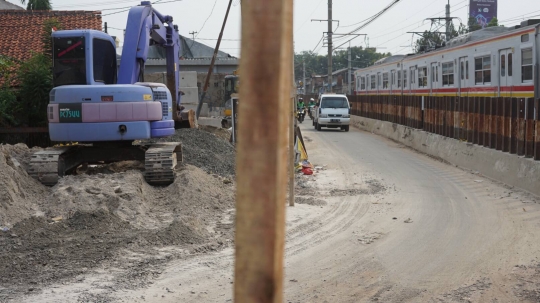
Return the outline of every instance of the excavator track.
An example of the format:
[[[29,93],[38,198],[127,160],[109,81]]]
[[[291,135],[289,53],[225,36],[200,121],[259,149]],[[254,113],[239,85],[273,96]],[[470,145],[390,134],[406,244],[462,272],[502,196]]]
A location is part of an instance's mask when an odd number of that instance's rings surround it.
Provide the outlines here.
[[[28,174],[46,186],[52,186],[56,185],[61,177],[71,174],[80,165],[85,163],[90,164],[103,164],[131,160],[144,161],[145,167],[144,177],[147,183],[151,185],[168,185],[174,182],[175,178],[175,170],[177,163],[182,161],[182,151],[180,143],[168,142],[160,143],[137,145],[114,144],[108,145],[83,145],[63,147],[55,147],[34,153],[31,159],[30,166],[28,170]]]
[[[149,146],[149,147],[145,154],[145,179],[148,184],[153,185],[168,185],[174,182],[175,178],[175,173],[174,171],[178,162],[182,162],[182,156],[181,145],[178,143],[156,143]]]
[[[57,147],[34,153],[31,158],[30,166],[28,170],[28,174],[43,184],[47,186],[54,186],[58,181],[60,177],[64,175],[64,171],[58,168],[63,165],[58,163],[61,161],[61,155],[65,153],[73,147]]]

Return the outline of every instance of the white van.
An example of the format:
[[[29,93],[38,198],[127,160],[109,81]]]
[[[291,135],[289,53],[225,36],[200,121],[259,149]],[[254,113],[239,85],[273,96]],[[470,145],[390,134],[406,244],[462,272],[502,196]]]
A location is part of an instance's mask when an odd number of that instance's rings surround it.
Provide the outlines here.
[[[322,94],[320,97],[314,110],[315,113],[313,123],[313,125],[319,132],[322,127],[335,128],[340,128],[348,133],[350,122],[350,105],[346,96],[338,94]]]

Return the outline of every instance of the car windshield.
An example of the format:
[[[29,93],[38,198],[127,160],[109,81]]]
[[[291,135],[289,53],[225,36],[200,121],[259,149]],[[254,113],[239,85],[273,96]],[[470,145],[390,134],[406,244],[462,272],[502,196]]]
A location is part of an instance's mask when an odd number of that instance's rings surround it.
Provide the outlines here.
[[[323,99],[321,104],[321,108],[348,108],[348,104],[347,99],[343,98],[335,97],[328,97]]]

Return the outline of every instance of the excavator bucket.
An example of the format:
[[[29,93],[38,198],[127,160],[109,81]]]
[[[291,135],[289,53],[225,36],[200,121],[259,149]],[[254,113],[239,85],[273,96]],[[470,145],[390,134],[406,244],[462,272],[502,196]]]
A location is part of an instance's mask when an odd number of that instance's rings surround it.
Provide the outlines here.
[[[175,129],[188,128],[198,128],[198,122],[197,124],[196,114],[194,110],[183,110],[183,111],[179,113],[180,121],[175,121]]]

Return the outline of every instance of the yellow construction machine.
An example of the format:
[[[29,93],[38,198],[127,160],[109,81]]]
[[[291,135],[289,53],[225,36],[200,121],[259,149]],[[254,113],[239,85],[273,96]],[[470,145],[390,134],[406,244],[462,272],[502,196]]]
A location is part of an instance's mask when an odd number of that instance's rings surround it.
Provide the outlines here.
[[[224,81],[225,94],[224,95],[225,106],[224,113],[224,117],[221,122],[222,128],[228,128],[232,127],[232,97],[238,97],[239,89],[239,82],[240,82],[238,73],[234,70],[233,75],[229,75],[225,76]]]

